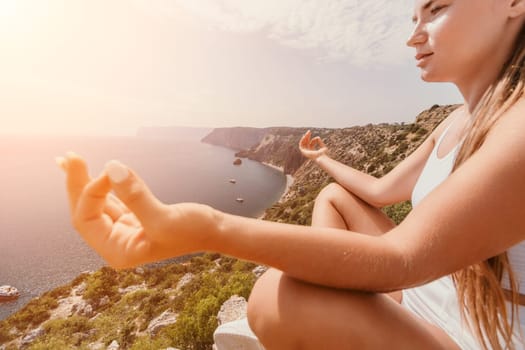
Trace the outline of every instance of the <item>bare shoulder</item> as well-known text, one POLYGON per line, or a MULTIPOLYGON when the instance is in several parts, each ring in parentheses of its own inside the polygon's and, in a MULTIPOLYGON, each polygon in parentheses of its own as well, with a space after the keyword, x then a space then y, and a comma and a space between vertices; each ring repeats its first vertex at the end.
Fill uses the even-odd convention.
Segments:
POLYGON ((390 238, 401 246, 408 259, 407 266, 415 266, 411 283, 431 280, 496 255, 525 239, 525 207, 522 202, 525 191, 525 151, 525 100, 522 99, 506 112, 490 130, 482 146, 419 203, 399 226, 392 230, 390 238), (450 259, 441 259, 444 255, 450 259))

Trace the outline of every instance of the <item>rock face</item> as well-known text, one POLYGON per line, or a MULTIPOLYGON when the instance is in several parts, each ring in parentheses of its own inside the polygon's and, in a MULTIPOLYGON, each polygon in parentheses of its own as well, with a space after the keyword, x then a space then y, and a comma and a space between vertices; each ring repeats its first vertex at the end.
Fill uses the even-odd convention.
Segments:
MULTIPOLYGON (((256 161, 269 163, 283 168, 284 174, 293 174, 306 160, 301 154, 299 150, 298 145, 300 139, 307 129, 301 128, 297 128, 293 129, 287 128, 280 129, 272 128, 270 133, 266 134, 260 143, 248 149, 236 153, 236 156, 249 158, 256 161)), ((315 132, 324 129, 314 129, 315 132)))
POLYGON ((41 327, 37 327, 39 328, 34 329, 27 333, 27 335, 23 337, 20 344, 22 348, 23 347, 26 346, 32 343, 37 338, 45 333, 43 328, 41 327))
POLYGON ((166 310, 160 315, 154 319, 150 322, 147 328, 147 332, 152 336, 155 336, 159 330, 169 325, 176 323, 178 315, 174 313, 169 310, 166 310))
POLYGON ((211 133, 204 137, 201 141, 207 143, 225 147, 236 150, 242 150, 247 149, 259 143, 270 128, 261 128, 239 127, 235 127, 231 128, 216 128, 211 133))
POLYGON ((115 340, 114 340, 108 345, 107 350, 119 350, 120 348, 120 347, 119 343, 115 340))
POLYGON ((246 317, 247 313, 247 303, 246 299, 237 295, 234 295, 224 302, 219 311, 217 317, 219 325, 246 317))
MULTIPOLYGON (((320 136, 332 152, 332 157, 346 164, 353 164, 358 168, 376 176, 381 176, 390 170, 391 163, 395 164, 415 149, 432 130, 459 105, 452 105, 444 106, 434 105, 429 109, 422 112, 416 117, 415 123, 409 124, 385 124, 358 126, 337 129, 317 128, 310 128, 314 136, 320 136)), ((309 128, 274 127, 268 128, 245 128, 240 127, 214 129, 210 134, 203 138, 203 142, 238 150, 236 157, 246 158, 275 165, 283 168, 285 174, 297 175, 297 171, 310 164, 301 154, 298 148, 299 139, 309 128)), ((320 183, 326 180, 325 176, 320 183)))

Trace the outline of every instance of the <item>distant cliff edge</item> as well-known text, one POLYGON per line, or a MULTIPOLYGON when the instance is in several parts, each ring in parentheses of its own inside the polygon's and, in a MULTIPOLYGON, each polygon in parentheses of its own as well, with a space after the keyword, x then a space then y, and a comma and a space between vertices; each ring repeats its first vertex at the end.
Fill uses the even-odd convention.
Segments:
POLYGON ((214 145, 221 146, 236 150, 243 150, 248 149, 257 144, 260 143, 264 136, 274 128, 264 128, 242 127, 227 127, 225 128, 217 128, 203 138, 202 142, 208 143, 214 145))
POLYGON ((235 127, 233 128, 221 128, 215 129, 201 141, 204 142, 237 150, 236 156, 251 159, 257 161, 271 164, 283 168, 285 174, 293 174, 301 165, 305 160, 301 155, 297 146, 300 138, 309 128, 276 127, 262 128, 235 127))
MULTIPOLYGON (((424 139, 449 113, 459 106, 453 105, 443 106, 435 105, 417 115, 415 123, 378 124, 335 129, 324 128, 303 128, 281 127, 256 128, 248 127, 216 128, 203 138, 202 142, 237 150, 236 156, 250 159, 278 166, 284 169, 284 173, 294 175, 306 163, 306 159, 301 154, 298 147, 299 140, 304 133, 310 129, 314 136, 320 136, 328 146, 332 157, 346 164, 351 164, 359 169, 378 177, 383 175, 415 149, 424 139)), ((296 175, 301 175, 305 171, 301 171, 296 175)), ((309 170, 317 169, 310 166, 309 170)))

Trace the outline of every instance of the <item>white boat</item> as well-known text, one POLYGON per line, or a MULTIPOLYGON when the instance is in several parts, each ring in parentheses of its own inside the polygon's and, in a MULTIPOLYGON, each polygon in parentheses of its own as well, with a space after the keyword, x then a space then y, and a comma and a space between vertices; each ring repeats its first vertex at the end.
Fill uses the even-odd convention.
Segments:
POLYGON ((236 198, 236 201, 240 203, 243 203, 244 201, 244 199, 240 197, 236 198))
POLYGON ((233 184, 237 183, 236 182, 236 179, 232 179, 234 178, 230 179, 229 178, 229 182, 233 184))
POLYGON ((4 286, 0 286, 0 301, 4 301, 13 300, 19 297, 20 295, 19 291, 14 287, 7 285, 2 285, 4 286))

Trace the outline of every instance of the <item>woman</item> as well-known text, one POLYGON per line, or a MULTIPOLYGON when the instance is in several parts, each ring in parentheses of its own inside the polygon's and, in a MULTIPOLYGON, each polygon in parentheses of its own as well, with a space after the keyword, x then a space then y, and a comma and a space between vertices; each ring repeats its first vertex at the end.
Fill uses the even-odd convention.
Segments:
POLYGON ((338 184, 327 186, 316 199, 311 228, 262 221, 225 214, 204 205, 189 203, 167 205, 157 200, 133 171, 116 161, 111 161, 97 178, 90 180, 84 160, 72 153, 58 161, 67 173, 67 186, 74 226, 88 243, 117 269, 198 251, 215 251, 275 267, 258 280, 250 298, 248 312, 250 324, 266 349, 525 349, 517 314, 524 309, 525 297, 519 294, 520 281, 525 282, 525 266, 520 264, 525 254, 525 225, 522 195, 525 191, 525 100, 523 96, 525 43, 525 0, 415 0, 414 27, 407 44, 416 49, 416 59, 423 80, 453 82, 464 96, 464 105, 449 116, 414 153, 381 179, 376 179, 330 159, 321 140, 306 134, 300 144, 302 152, 335 178, 338 184), (414 210, 396 227, 377 207, 412 198, 414 210), (118 198, 106 194, 113 189, 118 198))

